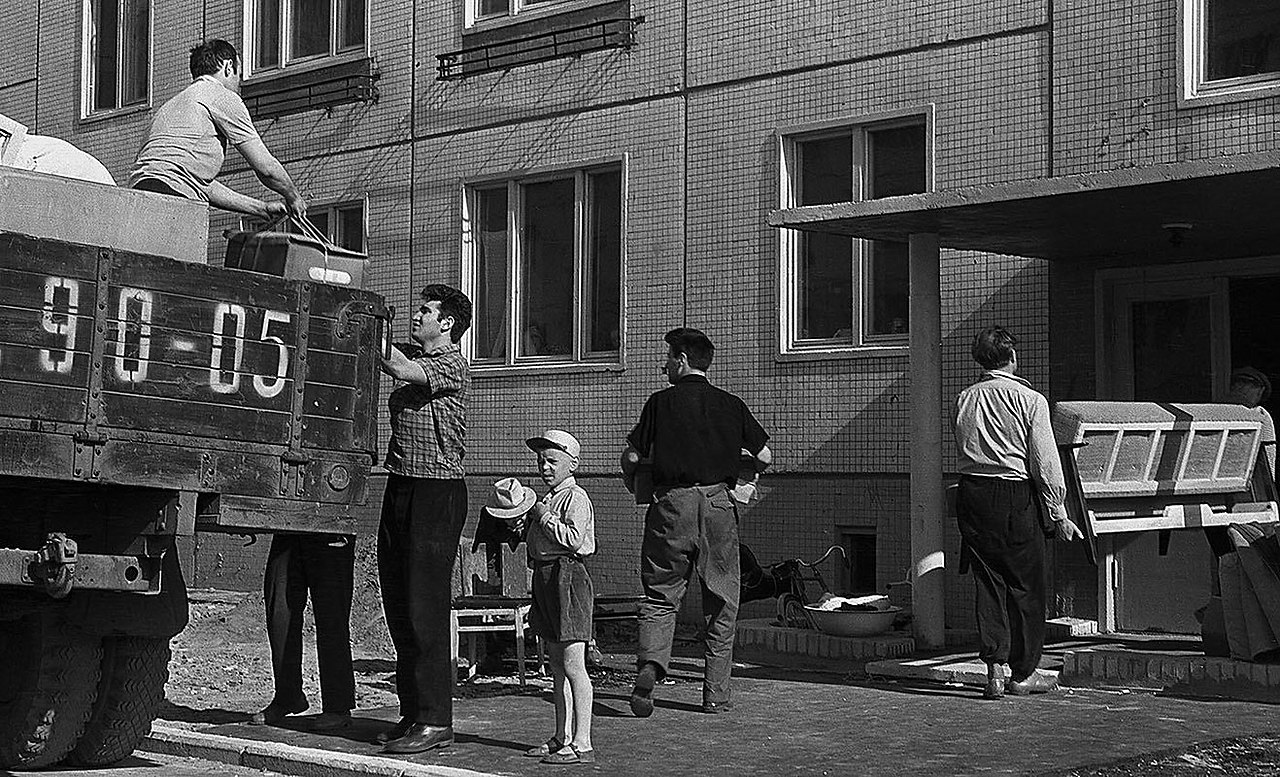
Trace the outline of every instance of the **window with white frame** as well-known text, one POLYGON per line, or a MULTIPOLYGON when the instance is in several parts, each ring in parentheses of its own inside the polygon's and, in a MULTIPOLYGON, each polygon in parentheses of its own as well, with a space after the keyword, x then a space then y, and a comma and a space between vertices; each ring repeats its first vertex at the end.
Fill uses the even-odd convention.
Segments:
MULTIPOLYGON (((908 327, 908 268, 906 244, 853 239, 829 234, 782 230, 784 349, 796 351, 883 345, 905 345, 908 327)), ((905 120, 826 130, 785 137, 783 145, 785 178, 784 207, 826 204, 923 192, 930 186, 926 125, 922 116, 905 120)))
POLYGON ((248 58, 249 69, 253 73, 278 69, 353 52, 363 52, 366 46, 367 16, 367 0, 248 0, 247 37, 251 54, 248 58))
POLYGON ((475 303, 470 355, 476 366, 590 362, 618 363, 621 354, 623 183, 621 166, 608 166, 502 182, 479 184, 467 188, 464 205, 465 267, 466 289, 475 303))
POLYGON ((475 23, 503 19, 511 19, 548 9, 566 10, 584 5, 583 0, 463 0, 466 4, 466 21, 468 27, 475 23))
POLYGON ((1183 0, 1183 55, 1181 64, 1184 83, 1184 99, 1220 95, 1247 94, 1261 90, 1273 92, 1280 87, 1280 5, 1270 0, 1183 0))
MULTIPOLYGON (((361 253, 366 253, 366 225, 364 200, 331 204, 312 205, 307 212, 307 219, 334 245, 361 253)), ((268 224, 256 218, 242 217, 241 228, 247 230, 263 230, 268 224)), ((286 220, 277 228, 300 235, 301 229, 291 222, 286 220)))
POLYGON ((86 44, 85 48, 85 115, 148 103, 150 88, 151 25, 151 0, 86 0, 85 9, 86 44))

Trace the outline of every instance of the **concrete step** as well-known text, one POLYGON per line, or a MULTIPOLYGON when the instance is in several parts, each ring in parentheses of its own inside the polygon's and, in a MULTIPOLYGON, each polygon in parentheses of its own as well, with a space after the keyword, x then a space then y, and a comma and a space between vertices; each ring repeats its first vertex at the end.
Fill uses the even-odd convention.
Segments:
POLYGON ((773 625, 772 619, 763 618, 738 621, 734 654, 747 659, 760 659, 763 653, 781 657, 801 657, 836 662, 842 665, 855 666, 878 659, 910 656, 914 651, 914 640, 910 633, 901 631, 870 637, 841 637, 824 634, 813 630, 790 628, 773 625))
POLYGON ((1192 651, 1153 651, 1121 646, 1100 646, 1073 650, 1065 652, 1061 682, 1065 686, 1149 689, 1173 695, 1207 698, 1280 703, 1280 665, 1248 662, 1219 657, 1211 657, 1192 651))

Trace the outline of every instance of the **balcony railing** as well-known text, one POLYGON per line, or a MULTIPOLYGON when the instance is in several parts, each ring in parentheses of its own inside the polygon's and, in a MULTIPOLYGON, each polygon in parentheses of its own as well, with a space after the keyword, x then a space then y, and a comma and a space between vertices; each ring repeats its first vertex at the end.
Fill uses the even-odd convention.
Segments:
POLYGON ((643 15, 630 18, 607 18, 585 24, 474 46, 456 51, 438 55, 438 80, 452 80, 482 73, 490 72, 608 49, 627 49, 634 46, 636 27, 645 20, 643 15))

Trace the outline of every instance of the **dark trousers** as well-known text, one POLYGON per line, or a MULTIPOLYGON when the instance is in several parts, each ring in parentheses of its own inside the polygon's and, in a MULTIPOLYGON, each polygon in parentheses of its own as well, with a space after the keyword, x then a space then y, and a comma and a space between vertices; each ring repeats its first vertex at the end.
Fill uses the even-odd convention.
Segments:
POLYGON ((1009 663, 1012 679, 1023 680, 1036 669, 1042 654, 1045 632, 1044 537, 1039 520, 1035 491, 1030 482, 963 476, 960 480, 956 506, 960 533, 976 585, 976 611, 980 645, 979 658, 990 664, 1009 663))
POLYGON ((379 574, 387 626, 397 653, 396 682, 401 717, 437 726, 452 726, 452 691, 455 680, 450 644, 450 613, 452 601, 452 573, 467 509, 467 492, 464 480, 413 478, 391 475, 384 495, 378 541, 379 574))
POLYGON ((340 535, 308 534, 276 534, 272 539, 264 579, 264 594, 268 634, 272 655, 276 702, 292 707, 306 702, 302 686, 302 647, 303 613, 310 590, 314 618, 323 710, 327 712, 348 712, 356 706, 349 625, 353 589, 354 538, 340 535))
POLYGON ((665 676, 670 661, 677 616, 692 574, 696 571, 701 582, 702 606, 706 629, 704 680, 704 700, 719 703, 729 701, 734 638, 740 591, 739 549, 736 507, 723 485, 673 488, 658 496, 647 511, 641 556, 641 579, 647 600, 640 606, 637 663, 653 662, 659 666, 659 676, 665 676))
POLYGON ((180 197, 184 196, 164 182, 154 178, 143 178, 137 182, 132 188, 139 190, 180 197))

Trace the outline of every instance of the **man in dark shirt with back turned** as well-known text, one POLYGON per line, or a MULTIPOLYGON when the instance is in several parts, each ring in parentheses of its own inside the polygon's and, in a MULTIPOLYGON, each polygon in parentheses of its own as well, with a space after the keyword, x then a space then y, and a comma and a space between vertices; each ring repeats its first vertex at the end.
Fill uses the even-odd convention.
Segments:
POLYGON ((689 328, 677 328, 664 335, 668 346, 664 372, 672 386, 649 397, 621 459, 627 488, 634 491, 635 474, 643 457, 652 459, 654 501, 647 510, 641 557, 641 577, 646 596, 639 613, 638 676, 629 703, 638 718, 652 715, 654 685, 667 673, 678 611, 695 569, 701 582, 705 628, 703 712, 718 713, 727 709, 740 581, 737 510, 729 489, 737 480, 743 448, 753 455, 757 473, 771 463, 768 436, 739 397, 709 385, 706 375, 715 347, 703 332, 689 328))

